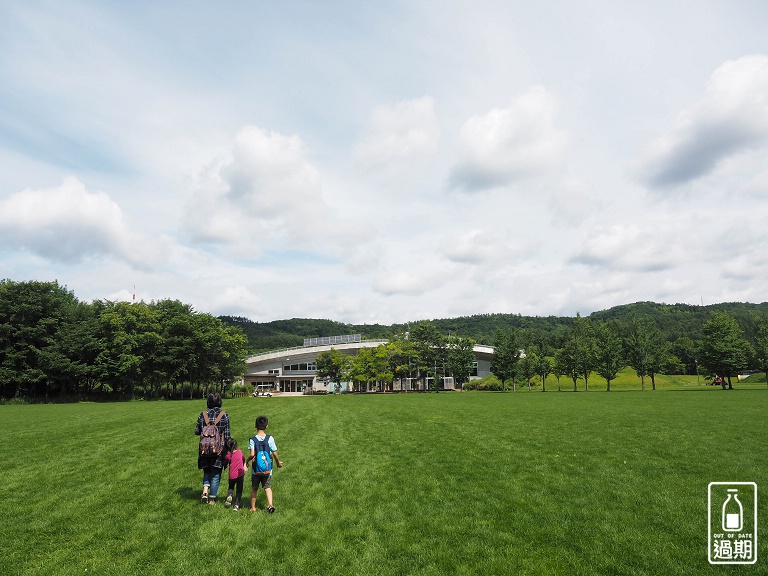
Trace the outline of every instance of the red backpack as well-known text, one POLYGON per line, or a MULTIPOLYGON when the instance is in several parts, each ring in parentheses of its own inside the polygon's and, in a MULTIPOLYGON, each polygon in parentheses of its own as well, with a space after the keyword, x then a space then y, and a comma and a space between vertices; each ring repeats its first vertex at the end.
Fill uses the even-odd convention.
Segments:
POLYGON ((211 422, 206 411, 203 414, 205 425, 202 430, 199 447, 199 452, 201 456, 219 456, 223 452, 224 444, 224 439, 219 429, 218 424, 225 412, 221 411, 215 421, 211 422))

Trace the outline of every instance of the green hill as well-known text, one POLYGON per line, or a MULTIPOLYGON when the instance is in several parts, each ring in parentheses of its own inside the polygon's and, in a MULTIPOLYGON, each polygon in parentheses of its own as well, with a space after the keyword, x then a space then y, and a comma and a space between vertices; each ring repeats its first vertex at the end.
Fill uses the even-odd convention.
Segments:
MULTIPOLYGON (((671 343, 681 337, 700 340, 702 327, 712 312, 726 312, 733 316, 744 330, 747 338, 752 342, 755 331, 755 315, 768 315, 768 301, 760 304, 742 303, 723 303, 706 306, 696 306, 685 304, 668 304, 649 302, 636 302, 592 313, 588 317, 597 322, 611 320, 626 321, 632 314, 653 319, 671 343)), ((248 338, 250 351, 257 352, 302 345, 304 338, 342 335, 347 334, 361 334, 364 339, 388 338, 397 333, 405 332, 416 322, 390 325, 370 324, 357 325, 342 323, 324 319, 293 319, 259 323, 242 317, 220 316, 224 323, 240 327, 248 338)), ((470 337, 479 343, 492 344, 498 329, 510 328, 527 330, 532 340, 556 345, 573 321, 573 317, 540 316, 523 316, 519 314, 481 314, 454 318, 430 320, 441 333, 470 337)))

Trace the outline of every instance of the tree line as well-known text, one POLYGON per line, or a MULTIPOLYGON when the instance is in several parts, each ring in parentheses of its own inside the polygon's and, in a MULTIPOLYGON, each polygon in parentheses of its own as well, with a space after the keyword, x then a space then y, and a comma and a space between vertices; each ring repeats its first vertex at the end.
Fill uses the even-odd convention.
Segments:
POLYGON ((501 383, 502 391, 511 383, 513 391, 520 382, 531 386, 531 381, 538 377, 544 392, 546 378, 551 374, 571 380, 575 392, 581 380, 585 390, 589 390, 589 377, 594 374, 602 376, 607 383, 606 391, 610 391, 612 382, 624 368, 631 367, 640 378, 642 390, 646 390, 646 379, 650 380, 651 386, 655 390, 657 374, 698 374, 710 378, 719 378, 723 388, 732 388, 732 378, 746 371, 762 371, 768 379, 768 314, 756 314, 752 318, 755 329, 754 344, 750 343, 736 319, 727 312, 712 311, 702 327, 702 338, 698 341, 683 336, 670 343, 654 320, 633 314, 623 321, 612 319, 597 321, 577 315, 572 324, 563 334, 558 346, 553 347, 535 331, 504 329, 499 331, 495 339, 496 350, 492 370, 501 383))
POLYGON ((248 341, 241 330, 227 325, 213 315, 196 312, 191 305, 168 299, 149 303, 133 303, 98 300, 88 303, 79 301, 72 292, 54 282, 18 281, 0 280, 0 398, 95 398, 178 397, 202 395, 210 390, 222 391, 244 375, 248 341))
MULTIPOLYGON (((723 388, 732 388, 732 378, 741 372, 759 370, 768 374, 768 315, 755 317, 756 337, 754 346, 744 336, 744 332, 734 318, 726 312, 712 311, 702 328, 702 338, 699 342, 682 337, 670 344, 654 320, 633 314, 624 321, 613 319, 597 321, 578 315, 563 333, 556 347, 551 345, 552 340, 537 330, 506 328, 498 330, 494 340, 495 353, 491 369, 503 390, 540 384, 544 392, 548 375, 570 379, 576 392, 580 383, 589 391, 589 378, 596 373, 604 378, 609 392, 612 382, 624 368, 631 367, 640 378, 642 390, 646 390, 646 379, 655 390, 657 374, 681 374, 687 372, 686 362, 691 363, 693 372, 708 378, 721 377, 723 388)), ((373 348, 364 348, 353 358, 334 349, 317 357, 317 376, 332 382, 352 382, 365 385, 365 389, 390 390, 394 381, 408 378, 422 381, 421 389, 439 390, 444 376, 453 377, 455 387, 462 388, 468 383, 475 359, 473 351, 475 342, 472 338, 443 335, 432 321, 421 321, 409 331, 396 334, 386 343, 373 348)))
MULTIPOLYGON (((673 353, 685 364, 685 374, 695 374, 695 366, 690 352, 692 343, 702 341, 703 328, 713 312, 724 312, 733 317, 744 332, 744 336, 751 345, 756 345, 759 318, 768 315, 768 304, 726 303, 703 306, 684 304, 664 304, 649 302, 638 302, 591 313, 585 317, 596 324, 611 320, 626 324, 634 317, 649 319, 658 327, 663 337, 674 348, 673 353)), ((361 333, 364 339, 390 339, 414 329, 416 322, 387 325, 375 324, 356 325, 317 319, 293 319, 259 323, 243 317, 219 316, 225 324, 240 327, 247 336, 249 352, 254 353, 302 345, 304 338, 361 333)), ((471 338, 479 344, 493 345, 499 330, 522 331, 547 348, 558 349, 575 322, 575 317, 546 316, 546 317, 493 313, 442 319, 431 319, 431 323, 444 335, 457 334, 471 338)))
POLYGON ((656 374, 719 374, 730 387, 732 377, 745 369, 768 373, 768 309, 767 305, 727 304, 705 307, 638 303, 574 318, 538 318, 496 314, 388 326, 354 326, 326 320, 286 320, 262 325, 242 318, 210 316, 176 300, 132 303, 97 300, 86 304, 56 282, 1 280, 0 285, 0 398, 137 397, 190 397, 215 389, 223 392, 247 370, 243 359, 254 349, 242 327, 264 334, 263 327, 290 346, 298 344, 293 338, 329 336, 359 332, 368 338, 389 339, 389 344, 361 351, 357 358, 318 357, 318 374, 334 381, 348 380, 371 386, 384 386, 396 379, 415 378, 436 388, 443 377, 452 376, 458 388, 467 383, 473 367, 475 342, 487 343, 497 347, 493 370, 505 389, 540 381, 543 390, 549 373, 571 379, 576 390, 581 380, 587 390, 591 374, 600 374, 610 384, 620 370, 630 365, 640 377, 644 389, 647 377, 654 388, 656 374), (680 326, 689 326, 691 333, 680 332, 680 326), (483 335, 480 339, 456 329, 483 335), (486 336, 491 328, 496 329, 493 338, 486 336))

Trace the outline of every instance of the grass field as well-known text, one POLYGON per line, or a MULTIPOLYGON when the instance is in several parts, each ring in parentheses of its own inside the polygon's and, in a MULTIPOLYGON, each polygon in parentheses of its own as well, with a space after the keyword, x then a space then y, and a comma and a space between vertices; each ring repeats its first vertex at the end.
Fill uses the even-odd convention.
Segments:
POLYGON ((257 414, 267 413, 285 466, 273 475, 276 514, 267 516, 262 491, 257 513, 199 505, 201 474, 196 468, 195 419, 205 403, 197 401, 53 405, 1 406, 4 444, 18 455, 4 458, 0 575, 99 574, 294 574, 385 575, 500 574, 627 575, 768 574, 766 475, 768 468, 768 388, 764 384, 728 391, 702 386, 652 391, 572 392, 460 393, 238 399, 225 401, 235 439, 245 445, 257 414), (707 484, 713 481, 755 481, 759 491, 758 564, 751 566, 710 566, 707 561, 707 484))

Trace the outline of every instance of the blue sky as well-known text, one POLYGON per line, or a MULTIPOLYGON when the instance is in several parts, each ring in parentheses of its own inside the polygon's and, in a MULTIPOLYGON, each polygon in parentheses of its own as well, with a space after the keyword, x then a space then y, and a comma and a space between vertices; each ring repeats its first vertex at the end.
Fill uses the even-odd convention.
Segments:
POLYGON ((761 1, 552 1, 533 4, 486 0, 433 2, 64 2, 2 3, 0 12, 0 276, 17 280, 57 280, 83 299, 131 300, 135 285, 138 300, 179 299, 204 312, 245 316, 257 321, 297 317, 327 318, 352 323, 388 323, 495 312, 569 316, 642 300, 687 304, 767 300, 768 134, 768 5, 761 1))

